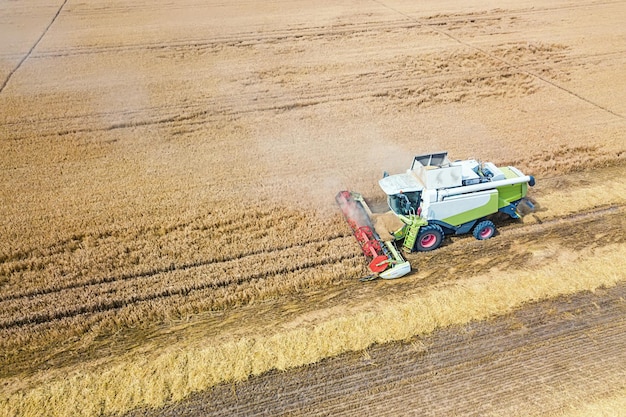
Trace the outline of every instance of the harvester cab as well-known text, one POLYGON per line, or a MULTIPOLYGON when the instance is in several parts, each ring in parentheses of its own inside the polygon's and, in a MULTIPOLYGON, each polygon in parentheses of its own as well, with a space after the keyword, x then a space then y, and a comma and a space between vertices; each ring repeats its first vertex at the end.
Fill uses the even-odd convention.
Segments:
POLYGON ((386 195, 390 212, 401 221, 400 226, 391 230, 376 230, 371 221, 372 213, 360 194, 347 191, 340 192, 336 199, 370 263, 370 270, 377 276, 385 278, 397 278, 410 272, 410 265, 402 256, 394 242, 402 242, 403 252, 430 251, 440 247, 445 235, 458 235, 471 232, 477 240, 490 239, 497 231, 491 215, 501 212, 515 219, 522 217, 518 208, 521 202, 531 210, 533 206, 526 198, 528 187, 535 184, 534 177, 525 175, 514 166, 498 167, 490 162, 481 163, 473 159, 450 161, 446 152, 416 155, 410 168, 404 173, 389 175, 385 173, 379 184, 386 195), (391 235, 392 241, 381 239, 381 235, 391 235))

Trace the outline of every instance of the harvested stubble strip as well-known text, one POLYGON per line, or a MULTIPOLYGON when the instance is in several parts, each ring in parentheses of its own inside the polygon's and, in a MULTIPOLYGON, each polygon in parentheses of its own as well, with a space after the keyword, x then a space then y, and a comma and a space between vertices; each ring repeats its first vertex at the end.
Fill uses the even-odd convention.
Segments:
POLYGON ((587 210, 593 207, 593 203, 600 203, 604 205, 623 205, 626 201, 626 182, 620 179, 613 181, 607 181, 603 184, 591 186, 582 186, 575 189, 558 190, 541 196, 540 200, 541 207, 551 208, 546 212, 552 217, 570 215, 587 210))
POLYGON ((371 344, 407 339, 414 335, 427 334, 437 328, 479 320, 509 312, 524 303, 614 285, 623 280, 623 260, 626 256, 626 246, 610 245, 579 258, 576 263, 550 265, 531 271, 509 271, 506 275, 494 272, 470 279, 456 281, 422 294, 360 306, 358 311, 347 311, 345 315, 314 324, 265 336, 252 336, 233 341, 216 341, 207 347, 172 346, 155 358, 127 357, 107 369, 74 374, 70 377, 36 381, 34 388, 5 394, 0 403, 2 412, 9 416, 32 416, 45 408, 57 415, 76 415, 78 410, 84 415, 123 412, 139 406, 160 406, 166 402, 180 400, 191 393, 223 382, 242 380, 274 368, 282 369, 310 363, 347 351, 362 350, 371 344))

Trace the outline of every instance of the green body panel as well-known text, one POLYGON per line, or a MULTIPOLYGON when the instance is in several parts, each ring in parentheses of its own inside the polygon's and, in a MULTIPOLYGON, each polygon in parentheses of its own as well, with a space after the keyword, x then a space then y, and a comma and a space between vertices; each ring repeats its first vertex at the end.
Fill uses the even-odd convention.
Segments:
MULTIPOLYGON (((511 203, 521 199, 526 196, 528 185, 527 183, 516 184, 503 186, 497 188, 499 197, 498 208, 501 208, 507 206, 511 203)), ((518 178, 517 174, 507 167, 501 167, 500 169, 504 174, 506 179, 518 178)))
POLYGON ((494 213, 498 211, 499 193, 493 193, 486 204, 482 206, 457 214, 441 220, 451 225, 456 226, 481 218, 494 213))
POLYGON ((523 191, 523 185, 527 185, 524 183, 522 184, 517 184, 504 186, 497 188, 499 197, 498 208, 504 207, 515 201, 521 199, 525 194, 523 191))

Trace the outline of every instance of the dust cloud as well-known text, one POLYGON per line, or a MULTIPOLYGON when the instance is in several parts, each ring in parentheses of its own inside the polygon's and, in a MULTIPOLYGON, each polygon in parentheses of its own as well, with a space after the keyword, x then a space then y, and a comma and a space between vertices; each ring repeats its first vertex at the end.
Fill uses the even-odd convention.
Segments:
POLYGON ((257 131, 255 155, 257 159, 256 163, 263 166, 263 175, 261 179, 261 188, 271 194, 271 198, 279 200, 282 204, 301 206, 324 213, 336 211, 334 196, 341 190, 358 191, 368 198, 382 200, 384 195, 378 186, 378 181, 384 170, 393 173, 402 172, 410 167, 413 153, 389 139, 375 125, 365 122, 353 122, 348 125, 313 123, 309 120, 304 123, 293 121, 257 131))

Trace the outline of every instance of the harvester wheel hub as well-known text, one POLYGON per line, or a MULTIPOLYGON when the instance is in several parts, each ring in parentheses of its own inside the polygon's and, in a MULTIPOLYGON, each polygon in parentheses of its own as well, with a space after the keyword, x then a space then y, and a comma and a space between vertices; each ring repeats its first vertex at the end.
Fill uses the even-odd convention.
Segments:
POLYGON ((428 233, 424 235, 423 235, 420 240, 421 246, 425 248, 429 248, 433 246, 437 241, 437 236, 433 233, 428 233))

